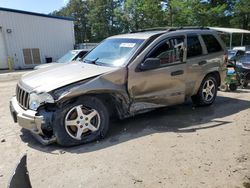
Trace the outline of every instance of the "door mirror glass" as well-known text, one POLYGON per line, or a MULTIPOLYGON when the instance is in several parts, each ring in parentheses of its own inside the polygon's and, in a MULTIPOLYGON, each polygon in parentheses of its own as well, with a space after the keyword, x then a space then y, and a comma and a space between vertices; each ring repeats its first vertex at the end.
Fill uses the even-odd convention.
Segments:
POLYGON ((161 67, 160 66, 160 59, 158 58, 147 58, 144 62, 140 64, 140 70, 146 71, 144 70, 149 70, 157 68, 161 67))

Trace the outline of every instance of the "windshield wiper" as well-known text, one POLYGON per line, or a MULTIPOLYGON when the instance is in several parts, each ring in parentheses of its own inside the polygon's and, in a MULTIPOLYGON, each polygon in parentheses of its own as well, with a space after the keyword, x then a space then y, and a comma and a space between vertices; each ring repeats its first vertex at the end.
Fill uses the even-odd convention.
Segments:
POLYGON ((84 59, 84 62, 88 63, 97 65, 97 61, 99 58, 94 59, 96 60, 90 60, 84 59), (87 61, 88 62, 86 62, 86 61, 87 61))

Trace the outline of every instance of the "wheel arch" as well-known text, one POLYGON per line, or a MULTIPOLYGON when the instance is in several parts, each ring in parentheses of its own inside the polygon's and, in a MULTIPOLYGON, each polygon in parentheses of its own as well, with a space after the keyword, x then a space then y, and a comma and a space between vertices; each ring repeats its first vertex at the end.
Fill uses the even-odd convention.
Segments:
POLYGON ((200 81, 197 81, 194 92, 192 96, 197 94, 202 83, 205 78, 209 76, 213 76, 216 80, 218 85, 218 88, 221 84, 221 79, 219 71, 215 70, 214 71, 208 72, 202 77, 201 77, 202 79, 198 80, 200 81))
POLYGON ((64 98, 58 102, 59 107, 60 105, 65 103, 69 103, 82 99, 87 96, 95 97, 102 101, 107 108, 110 113, 111 116, 114 116, 120 118, 118 119, 122 119, 129 116, 129 99, 127 98, 122 94, 118 92, 110 91, 103 92, 103 91, 97 92, 99 91, 91 91, 93 92, 89 92, 82 94, 77 95, 69 98, 64 98))
POLYGON ((208 76, 213 76, 216 80, 219 87, 221 84, 221 79, 220 75, 218 71, 215 71, 207 73, 205 77, 204 76, 203 80, 208 76))

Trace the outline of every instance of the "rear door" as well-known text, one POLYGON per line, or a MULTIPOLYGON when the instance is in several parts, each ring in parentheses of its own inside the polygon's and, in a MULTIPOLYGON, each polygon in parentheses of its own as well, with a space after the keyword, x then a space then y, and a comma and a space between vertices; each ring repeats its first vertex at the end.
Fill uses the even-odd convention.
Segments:
POLYGON ((203 78, 203 71, 202 73, 203 68, 207 63, 206 59, 204 57, 206 53, 207 53, 203 42, 202 44, 201 36, 197 34, 188 34, 187 37, 187 45, 186 43, 187 49, 187 74, 186 85, 187 83, 186 91, 187 95, 192 96, 190 95, 194 95, 197 87, 200 83, 203 78))
POLYGON ((216 71, 220 72, 221 71, 223 59, 224 51, 222 47, 216 38, 212 33, 202 33, 198 35, 188 35, 187 38, 187 71, 188 81, 187 86, 188 90, 187 92, 190 96, 196 94, 197 91, 200 86, 201 83, 204 78, 208 73, 216 71))

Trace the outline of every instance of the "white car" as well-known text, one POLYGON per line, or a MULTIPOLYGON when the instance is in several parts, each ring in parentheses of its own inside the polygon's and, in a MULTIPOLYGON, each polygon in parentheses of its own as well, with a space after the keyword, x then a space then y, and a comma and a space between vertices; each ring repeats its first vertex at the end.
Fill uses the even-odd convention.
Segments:
POLYGON ((55 62, 43 64, 39 65, 34 67, 35 70, 43 68, 46 68, 59 63, 69 63, 76 60, 83 58, 87 52, 90 50, 85 49, 81 49, 79 50, 71 50, 65 54, 65 55, 60 58, 55 62))

